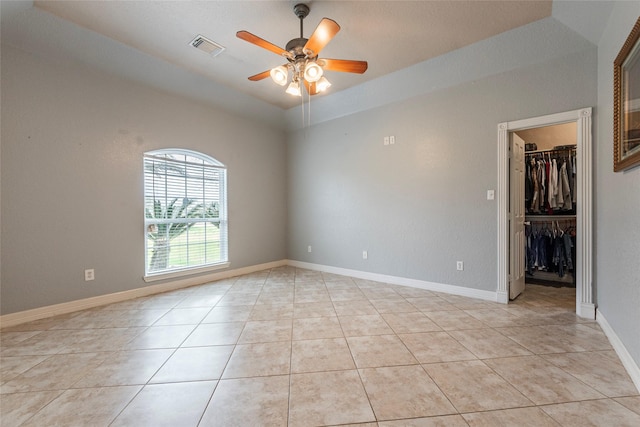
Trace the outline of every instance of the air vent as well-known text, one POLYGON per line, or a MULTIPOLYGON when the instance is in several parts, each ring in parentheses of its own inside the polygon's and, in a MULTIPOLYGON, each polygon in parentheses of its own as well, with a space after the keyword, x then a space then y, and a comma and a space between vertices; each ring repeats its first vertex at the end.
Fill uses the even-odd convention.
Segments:
POLYGON ((190 42, 190 45, 194 47, 215 57, 217 56, 225 50, 225 47, 224 47, 201 35, 198 35, 195 39, 190 42))

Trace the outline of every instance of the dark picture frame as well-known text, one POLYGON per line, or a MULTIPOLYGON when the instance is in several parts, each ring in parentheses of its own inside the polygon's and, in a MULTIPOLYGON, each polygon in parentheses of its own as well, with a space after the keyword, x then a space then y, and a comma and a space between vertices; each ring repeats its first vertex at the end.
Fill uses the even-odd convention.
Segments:
POLYGON ((614 62, 614 171, 617 172, 626 170, 640 164, 640 45, 639 41, 640 35, 640 19, 639 17, 614 62))

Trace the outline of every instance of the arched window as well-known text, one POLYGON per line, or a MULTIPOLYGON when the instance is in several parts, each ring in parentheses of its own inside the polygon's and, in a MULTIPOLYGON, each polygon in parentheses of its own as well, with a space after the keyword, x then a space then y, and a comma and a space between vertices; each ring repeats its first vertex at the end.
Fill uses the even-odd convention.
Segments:
POLYGON ((175 149, 166 149, 144 153, 144 192, 145 214, 145 280, 164 278, 171 275, 166 273, 189 273, 228 265, 227 217, 226 200, 226 166, 209 156, 194 151, 175 149))

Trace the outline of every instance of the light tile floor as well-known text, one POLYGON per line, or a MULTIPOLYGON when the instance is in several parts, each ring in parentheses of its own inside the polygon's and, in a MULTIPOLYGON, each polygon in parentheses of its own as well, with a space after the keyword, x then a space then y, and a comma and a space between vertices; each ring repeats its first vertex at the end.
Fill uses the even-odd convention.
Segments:
POLYGON ((293 268, 284 267, 240 277, 24 324, 2 330, 0 354, 0 425, 5 426, 259 426, 314 426, 333 425, 396 426, 640 426, 640 396, 597 323, 574 316, 575 289, 529 286, 517 301, 508 305, 293 268))

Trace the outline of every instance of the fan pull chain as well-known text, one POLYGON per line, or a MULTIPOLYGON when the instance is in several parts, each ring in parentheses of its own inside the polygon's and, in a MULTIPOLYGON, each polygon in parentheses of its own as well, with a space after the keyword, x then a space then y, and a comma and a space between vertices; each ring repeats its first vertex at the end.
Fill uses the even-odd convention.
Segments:
POLYGON ((311 95, 308 91, 302 90, 301 93, 301 105, 302 125, 302 129, 310 127, 311 123, 311 95), (304 98, 306 92, 308 98, 307 105, 307 113, 305 116, 305 102, 304 98))
POLYGON ((311 118, 311 95, 309 92, 308 97, 308 117, 307 126, 310 127, 311 121, 310 116, 311 118))
POLYGON ((304 91, 301 90, 301 104, 302 122, 302 127, 304 130, 305 125, 305 121, 304 102, 304 91))

